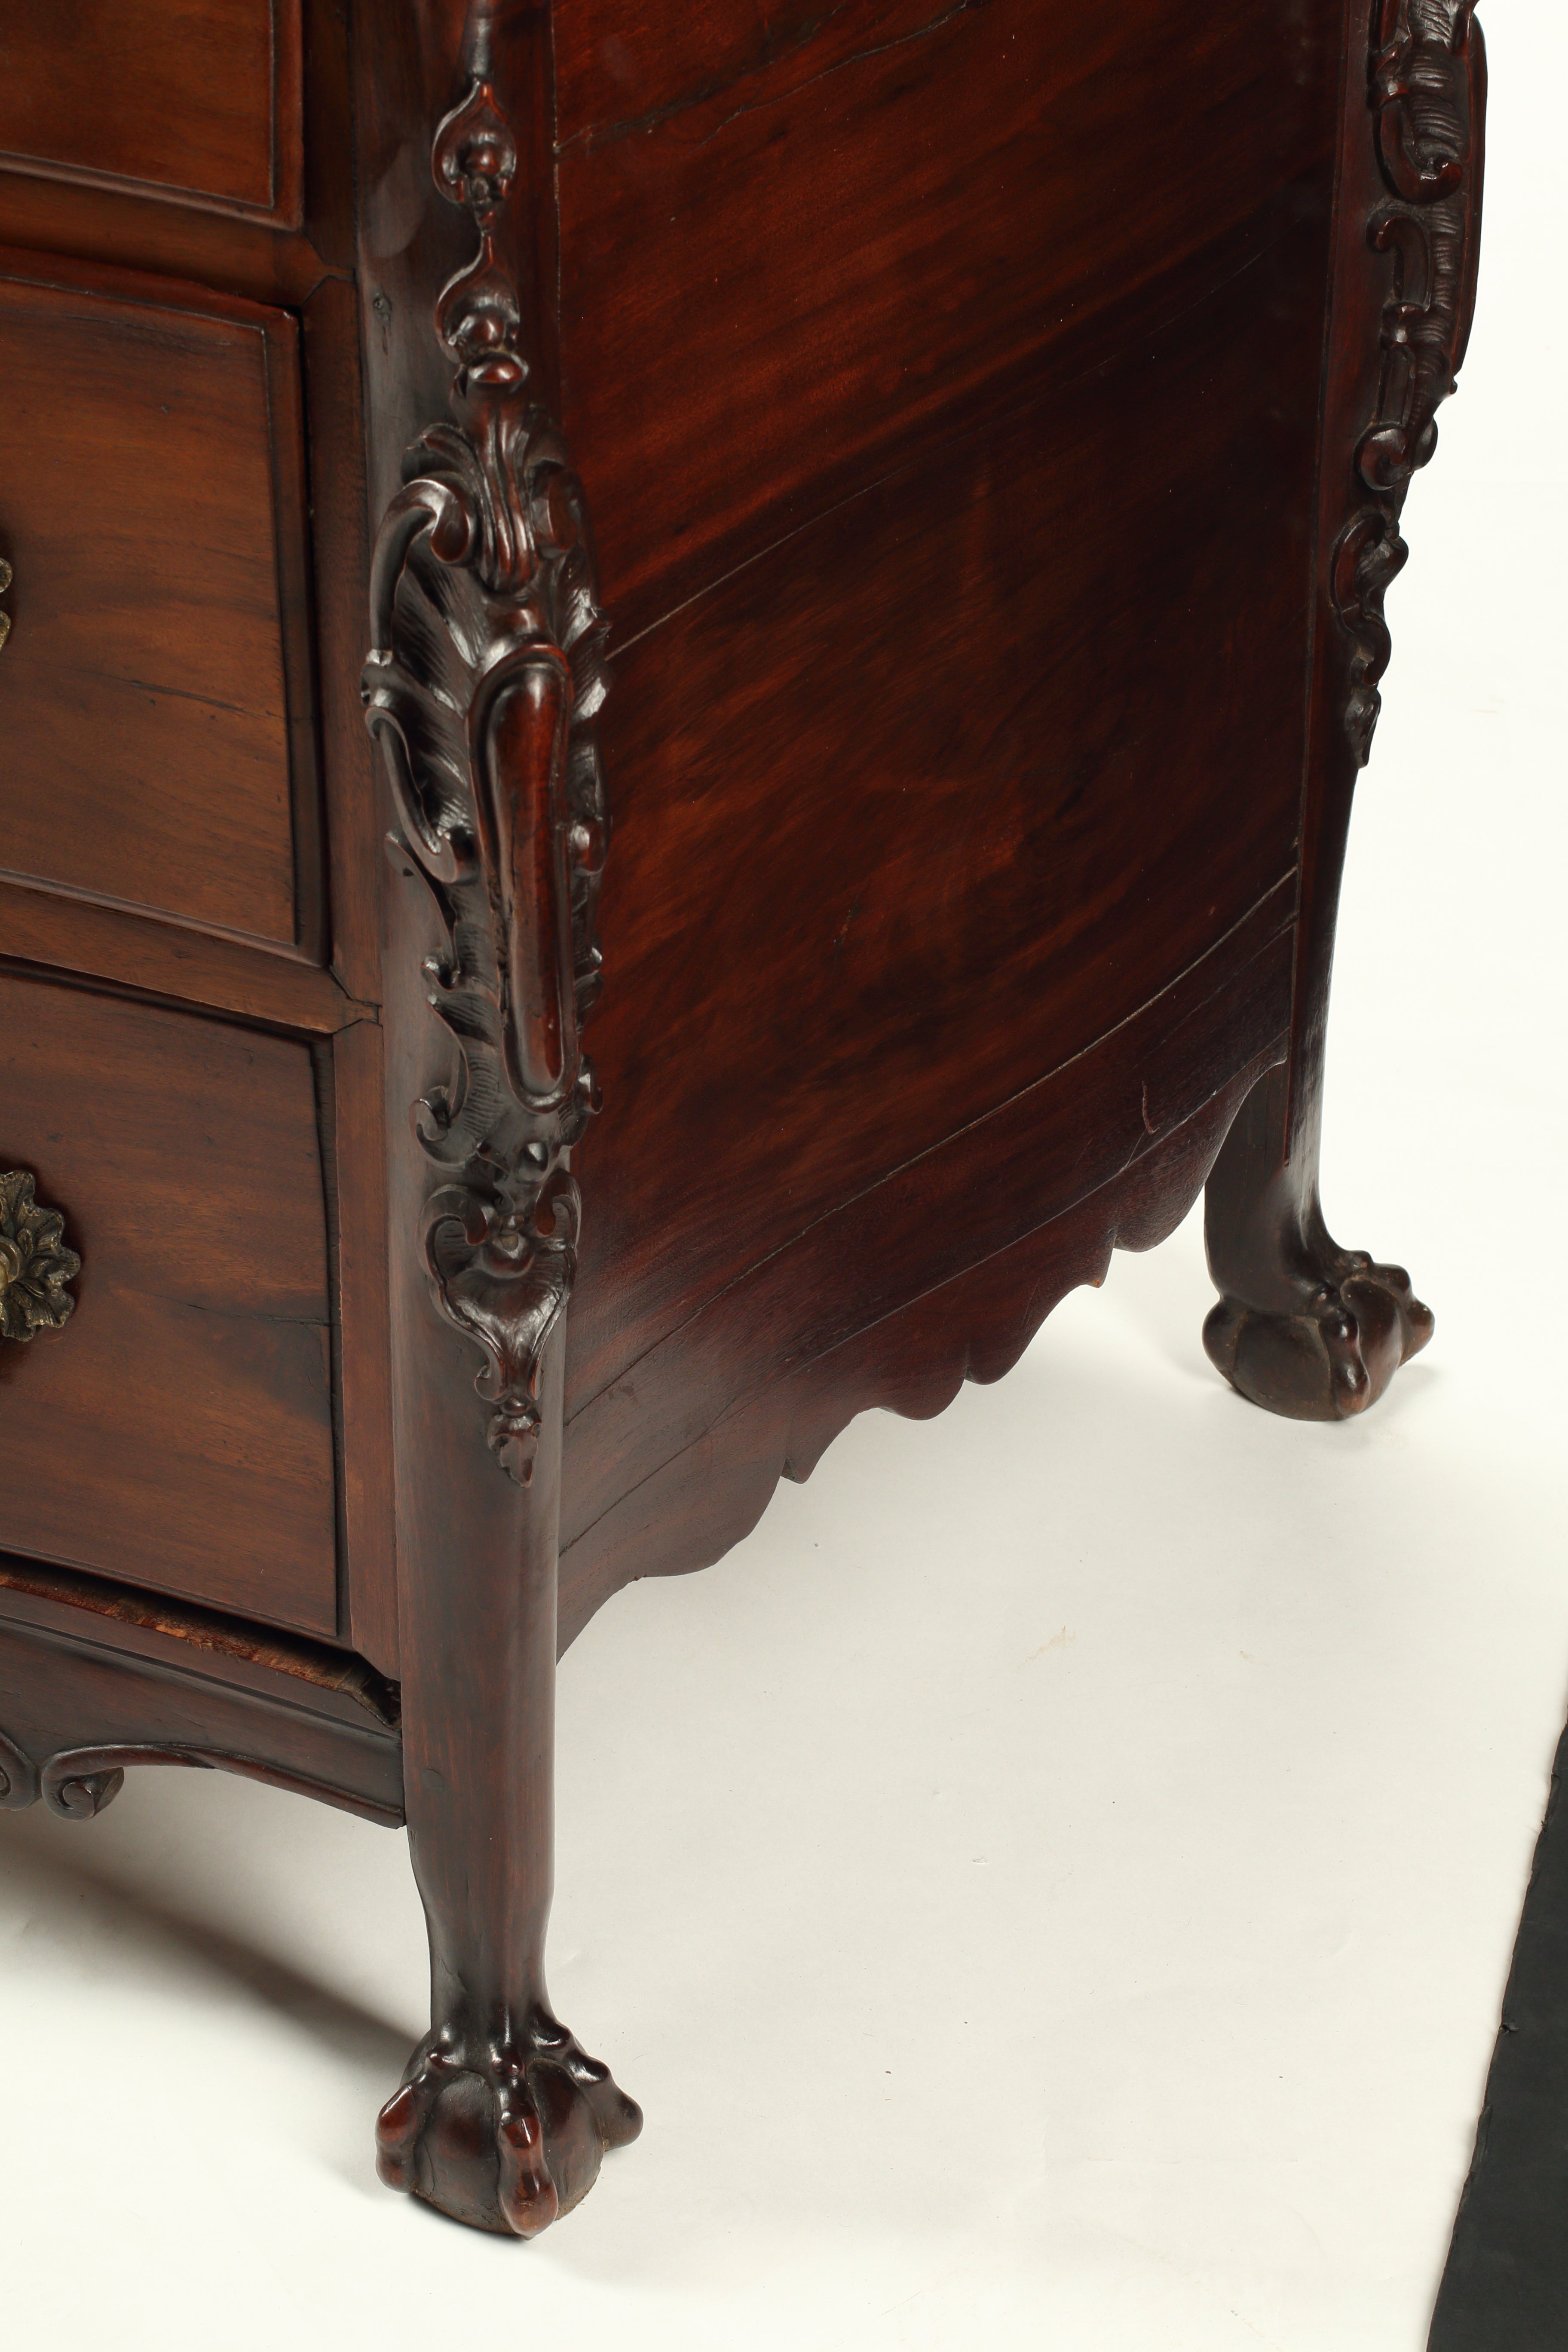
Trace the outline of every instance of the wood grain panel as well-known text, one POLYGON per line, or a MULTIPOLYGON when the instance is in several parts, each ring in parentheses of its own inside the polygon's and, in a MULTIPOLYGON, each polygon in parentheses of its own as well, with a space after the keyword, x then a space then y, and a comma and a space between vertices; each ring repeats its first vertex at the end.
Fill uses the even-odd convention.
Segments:
POLYGON ((375 1019, 375 1007, 352 999, 329 970, 259 950, 255 944, 218 934, 204 934, 35 886, 0 879, 0 959, 100 978, 147 994, 159 995, 289 1028, 329 1034, 354 1022, 375 1019))
POLYGON ((1196 1194, 1237 1105, 1263 1067, 1281 1055, 1290 999, 1292 877, 1287 877, 1225 940, 1126 1024, 935 1149, 899 1164, 710 1297, 577 1412, 567 1426, 562 1528, 563 1572, 575 1597, 562 1614, 564 1628, 627 1576, 705 1565, 753 1524, 780 1473, 805 1476, 831 1436, 868 1403, 935 1412, 965 1376, 996 1378, 1068 1287, 1101 1277, 1112 1245, 1144 1246, 1177 1223, 1196 1194), (985 1268, 1014 1253, 1030 1273, 1006 1311, 985 1268), (654 1535, 644 1486, 657 1486, 668 1523, 654 1535), (644 1529, 644 1562, 626 1545, 628 1526, 644 1529), (985 1309, 972 1324, 974 1277, 985 1309))
POLYGON ((564 420, 594 501, 606 593, 622 626, 633 629, 862 484, 904 440, 1005 377, 1038 377, 1046 352, 1183 262, 1207 254, 1210 282, 1329 193, 1340 26, 1328 11, 1225 0, 1195 12, 1182 0, 1134 0, 1110 11, 1067 0, 998 0, 969 6, 910 0, 759 12, 737 0, 708 0, 674 18, 643 0, 577 0, 556 22, 564 420))
MULTIPOLYGON (((733 1296, 720 1302, 687 1350, 687 1378, 653 1375, 647 1387, 667 1411, 679 1389, 700 1403, 682 1443, 641 1475, 627 1476, 625 1464, 606 1479, 601 1433, 578 1424, 568 1444, 570 1518, 561 1564, 558 1644, 563 1653, 597 1608, 620 1586, 646 1576, 689 1572, 712 1563, 755 1526, 781 1476, 803 1482, 834 1437, 859 1412, 877 1407, 923 1420, 942 1412, 966 1379, 986 1384, 1011 1370, 1048 1314, 1073 1287, 1104 1281, 1113 1249, 1149 1249, 1173 1232, 1196 1196, 1252 1075, 1253 1064, 1184 1120, 1140 1145, 1110 1180, 990 1255, 984 1234, 965 1234, 962 1196, 941 1221, 956 1271, 886 1313, 887 1294, 859 1309, 870 1318, 817 1355, 800 1349, 764 1374, 747 1328, 756 1302, 733 1296), (730 1374, 714 1379, 713 1341, 727 1324, 730 1374), (694 1360, 705 1353, 705 1379, 689 1379, 694 1360)), ((1276 1014, 1287 1000, 1288 936, 1279 939, 1270 963, 1254 968, 1251 1011, 1268 1015, 1271 974, 1276 1014)), ((986 1195, 1021 1179, 1039 1202, 1028 1146, 997 1187, 992 1138, 983 1143, 986 1195)), ((879 1199, 873 1214, 883 1232, 898 1229, 907 1201, 879 1199)), ((1136 1052, 1142 1039, 1122 1066, 1125 1094, 1140 1087, 1136 1052)), ((973 1192, 973 1160, 949 1192, 973 1192)))
POLYGON ((133 189, 178 201, 298 222, 302 173, 300 0, 7 0, 0 14, 0 165, 133 189))
POLYGON ((319 954, 319 869, 297 336, 286 315, 167 288, 96 292, 65 274, 46 284, 11 271, 0 278, 0 362, 14 462, 0 479, 0 548, 13 565, 12 630, 0 662, 0 723, 7 751, 0 782, 0 866, 7 874, 319 954))
POLYGON ((1305 723, 1301 656, 1311 586, 1307 532, 1322 289, 1306 238, 1240 274, 1172 334, 845 505, 620 654, 604 724, 617 826, 602 908, 609 981, 590 1035, 608 1108, 577 1151, 586 1218, 570 1330, 569 1412, 619 1378, 668 1327, 859 1191, 1080 1053, 1205 955, 1294 864, 1305 723))
POLYGON ((82 1257, 76 1311, 63 1331, 0 1346, 0 1547, 103 1572, 313 1633, 338 1632, 326 1223, 313 1068, 308 1045, 152 1006, 0 973, 0 1167, 32 1170, 39 1199, 65 1214, 68 1240, 82 1257))

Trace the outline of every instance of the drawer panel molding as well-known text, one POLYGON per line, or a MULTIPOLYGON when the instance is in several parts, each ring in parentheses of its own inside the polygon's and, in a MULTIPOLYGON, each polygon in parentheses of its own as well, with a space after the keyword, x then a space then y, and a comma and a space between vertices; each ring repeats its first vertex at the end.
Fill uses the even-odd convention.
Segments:
POLYGON ((340 1631, 331 1396, 331 1309, 327 1198, 311 1045, 74 985, 0 971, 0 1167, 17 1171, 16 1193, 36 1171, 36 1199, 68 1212, 69 1260, 81 1263, 68 1329, 29 1346, 0 1346, 0 1547, 331 1639, 340 1631), (49 1464, 68 1457, 68 1475, 48 1475, 49 1464))
POLYGON ((303 128, 301 0, 7 0, 0 16, 0 168, 198 207, 284 227, 298 226, 302 216, 303 128))
POLYGON ((0 370, 12 447, 26 453, 0 480, 0 548, 13 574, 6 603, 12 624, 0 668, 0 873, 25 886, 249 941, 277 955, 324 961, 324 908, 300 334, 290 314, 179 284, 21 256, 0 256, 0 370))

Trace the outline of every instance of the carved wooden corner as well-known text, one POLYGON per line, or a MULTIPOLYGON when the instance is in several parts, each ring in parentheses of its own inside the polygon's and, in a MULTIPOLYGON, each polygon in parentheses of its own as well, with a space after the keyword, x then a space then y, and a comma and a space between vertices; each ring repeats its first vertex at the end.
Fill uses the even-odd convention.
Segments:
POLYGON ((578 1032, 600 986, 594 913, 609 825, 594 724, 605 693, 605 631, 584 494, 524 353, 522 305, 501 232, 518 150, 489 75, 483 11, 476 12, 465 93, 437 131, 431 162, 437 189, 472 217, 479 250, 438 297, 434 328, 453 365, 452 422, 431 426, 410 449, 374 550, 364 704, 392 790, 399 871, 428 891, 439 946, 424 962, 425 993, 447 1037, 447 1071, 427 1083, 413 1108, 424 1201, 405 1245, 416 1256, 428 1318, 478 1346, 479 1412, 435 1329, 414 1342, 404 1366, 405 1446, 419 1492, 406 1515, 403 1563, 405 1772, 411 1843, 433 1948, 433 2024, 379 2121, 381 2178, 474 2226, 530 2237, 586 2193, 605 2149, 636 2136, 640 2112, 551 2015, 542 1969, 551 1874, 550 1790, 563 1320, 574 1280, 581 1206, 569 1156, 596 1103, 578 1032))
POLYGON ((480 233, 479 256, 441 294, 437 332, 458 367, 451 398, 457 424, 434 425, 405 455, 404 488, 384 515, 371 572, 373 646, 363 677, 368 723, 383 751, 404 848, 430 887, 446 945, 426 966, 429 1002, 458 1044, 458 1077, 433 1086, 416 1108, 420 1142, 445 1181, 429 1194, 419 1244, 441 1312, 484 1348, 489 1444, 510 1476, 526 1485, 536 1441, 538 1365, 573 1284, 579 1204, 567 1158, 595 1103, 592 1074, 579 1049, 578 1025, 599 991, 595 908, 608 827, 594 722, 605 694, 604 638, 585 504, 562 438, 531 389, 517 291, 496 257, 495 229, 517 159, 489 81, 478 79, 438 131, 432 162, 438 187, 471 211, 480 233))
POLYGON ((1318 1176, 1324 1031, 1340 873, 1355 773, 1369 759, 1391 647, 1384 595, 1407 558, 1399 523, 1411 480, 1436 448, 1436 410, 1452 389, 1467 344, 1474 305, 1483 184, 1486 58, 1473 0, 1373 0, 1363 92, 1353 91, 1346 185, 1362 218, 1351 222, 1361 273, 1341 249, 1343 314, 1379 321, 1370 408, 1352 417, 1330 406, 1325 461, 1327 645, 1319 652, 1289 1062, 1262 1081, 1236 1123, 1209 1180, 1205 1223, 1212 1274, 1222 1297, 1205 1325, 1205 1346, 1219 1370, 1251 1401, 1290 1417, 1339 1421, 1364 1410, 1432 1334, 1433 1319, 1403 1269, 1342 1248, 1331 1237, 1320 1204, 1318 1176))
POLYGON ((1362 499, 1339 535, 1330 561, 1334 612, 1354 647, 1343 718, 1359 765, 1366 764, 1381 705, 1378 686, 1390 660, 1391 640, 1384 613, 1384 594, 1408 558, 1398 524, 1411 479, 1436 452, 1437 407, 1451 392, 1467 347, 1474 309, 1484 172, 1485 46, 1472 0, 1375 0, 1368 87, 1381 194, 1366 222, 1367 245, 1388 262, 1376 402, 1355 450, 1354 469, 1362 499))

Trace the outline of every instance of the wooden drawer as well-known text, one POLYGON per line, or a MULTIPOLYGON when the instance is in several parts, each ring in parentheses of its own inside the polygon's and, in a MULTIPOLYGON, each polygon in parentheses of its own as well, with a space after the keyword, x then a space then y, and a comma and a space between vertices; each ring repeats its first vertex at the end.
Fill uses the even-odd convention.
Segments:
POLYGON ((137 193, 292 225, 300 219, 302 151, 300 0, 5 0, 0 14, 0 165, 63 179, 133 190, 137 193))
POLYGON ((0 1549, 67 1562, 308 1631, 332 1634, 338 1627, 326 1215, 311 1051, 308 1045, 82 989, 0 972, 0 1169, 30 1171, 39 1202, 64 1214, 67 1242, 82 1258, 69 1321, 25 1343, 0 1339, 0 1549))
POLYGON ((320 854, 311 708, 299 372, 295 325, 285 314, 141 280, 98 291, 50 267, 35 277, 14 264, 0 275, 0 370, 11 458, 0 481, 0 551, 15 574, 5 602, 13 625, 0 658, 0 869, 15 877, 258 940, 284 951, 320 956, 320 854))

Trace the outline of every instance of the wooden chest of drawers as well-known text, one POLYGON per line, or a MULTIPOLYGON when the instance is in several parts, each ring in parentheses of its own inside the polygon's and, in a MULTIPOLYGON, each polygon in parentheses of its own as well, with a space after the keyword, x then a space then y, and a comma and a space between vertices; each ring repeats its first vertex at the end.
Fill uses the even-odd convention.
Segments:
POLYGON ((1463 352, 1479 235, 1485 60, 1468 0, 1305 0, 1293 9, 871 0, 826 14, 514 0, 89 0, 69 14, 15 0, 0 30, 0 364, 11 426, 0 484, 0 1801, 92 1815, 140 1763, 219 1765, 408 1826, 433 1946, 433 2027, 380 2119, 383 2177, 482 2227, 531 2235, 583 2194, 638 2111, 551 2016, 544 1987, 554 1656, 618 1585, 714 1560, 862 1408, 924 1414, 1009 1366, 1061 1295, 1170 1231, 1206 1181, 1215 1365, 1258 1404, 1328 1420, 1362 1411, 1432 1328, 1403 1273, 1334 1244, 1316 1198, 1324 1014, 1344 827, 1375 722, 1402 505, 1463 352))

